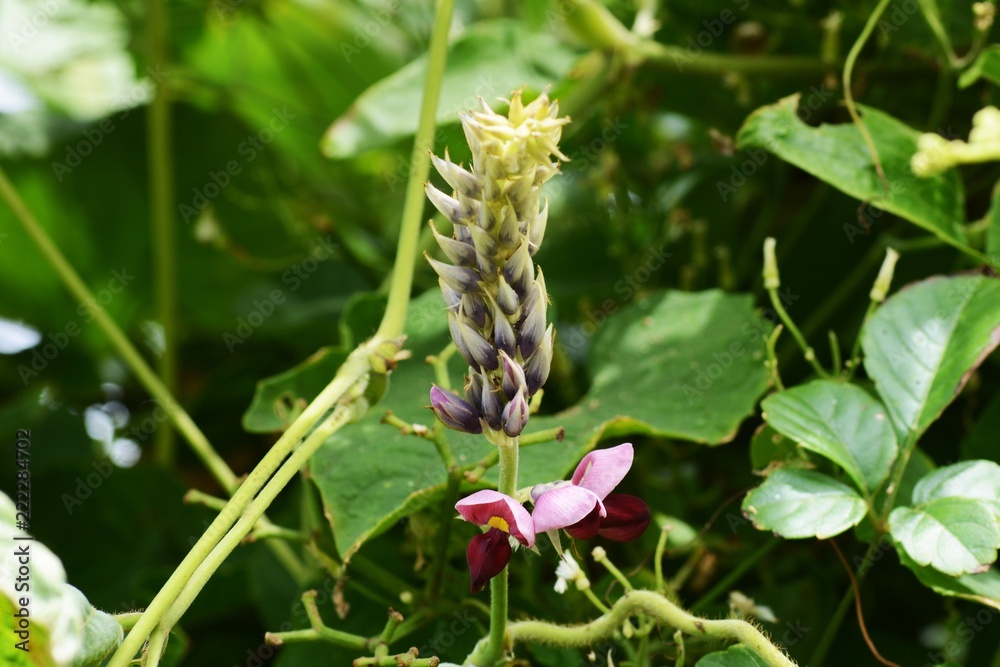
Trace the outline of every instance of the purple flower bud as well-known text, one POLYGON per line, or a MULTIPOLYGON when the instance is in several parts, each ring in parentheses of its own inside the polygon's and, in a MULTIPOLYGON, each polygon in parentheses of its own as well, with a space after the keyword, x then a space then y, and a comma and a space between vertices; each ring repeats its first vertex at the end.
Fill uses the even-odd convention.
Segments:
POLYGON ((531 287, 534 276, 533 266, 529 252, 527 242, 522 242, 503 266, 502 273, 503 277, 519 296, 525 297, 531 287))
POLYGON ((474 370, 470 369, 470 375, 466 377, 465 390, 466 400, 474 406, 481 406, 484 386, 484 380, 482 375, 474 370))
POLYGON ((480 275, 474 270, 470 268, 449 265, 433 259, 425 253, 425 257, 435 271, 444 282, 452 288, 460 292, 465 293, 475 292, 479 290, 480 275))
POLYGON ((444 160, 432 154, 431 159, 437 171, 454 190, 464 196, 473 199, 478 199, 481 193, 481 182, 476 176, 458 165, 451 162, 446 148, 444 160))
POLYGON ((494 389, 488 382, 484 387, 482 399, 482 406, 481 415, 491 429, 496 430, 500 430, 502 426, 502 401, 498 390, 494 389))
POLYGON ((462 294, 448 286, 444 281, 445 280, 439 278, 439 283, 446 307, 449 311, 457 313, 462 298, 462 294))
POLYGON ((476 252, 482 255, 493 257, 497 255, 499 246, 496 239, 488 232, 476 225, 468 227, 476 252))
POLYGON ((545 333, 546 324, 547 298, 543 274, 539 269, 538 278, 533 285, 524 302, 522 313, 522 320, 519 326, 519 347, 522 358, 528 358, 537 350, 545 333))
POLYGON ((462 296, 461 315, 474 325, 480 329, 486 329, 488 317, 488 312, 485 300, 480 294, 467 294, 462 296))
POLYGON ((448 219, 454 224, 458 225, 467 224, 467 220, 464 216, 462 207, 458 200, 440 191, 429 183, 425 185, 425 191, 428 198, 435 207, 448 219))
POLYGON ((498 280, 497 293, 497 301, 500 308, 506 315, 512 316, 517 312, 519 305, 519 299, 517 294, 501 275, 498 280))
POLYGON ((454 233, 455 239, 463 243, 472 244, 473 240, 470 230, 476 225, 454 225, 454 233))
POLYGON ((506 434, 511 437, 516 437, 521 433, 528 420, 529 414, 529 407, 523 391, 519 389, 515 396, 504 408, 501 417, 503 424, 503 429, 506 434))
POLYGON ((478 332, 461 318, 449 312, 449 326, 453 340, 459 352, 470 366, 490 371, 498 369, 499 364, 497 350, 478 332))
POLYGON ((498 240, 501 248, 508 250, 515 247, 520 239, 517 216, 512 206, 508 204, 502 211, 501 216, 498 233, 498 240))
POLYGON ((547 225, 548 211, 548 201, 546 200, 543 208, 528 229, 529 247, 529 252, 532 257, 536 254, 543 240, 547 225))
POLYGON ((503 372, 502 387, 505 395, 508 400, 512 400, 519 391, 527 392, 527 385, 524 371, 520 365, 504 352, 500 352, 501 366, 503 372))
POLYGON ((447 258, 454 264, 464 267, 470 267, 475 265, 476 259, 476 255, 475 248, 471 245, 452 238, 441 235, 433 224, 431 223, 432 232, 438 244, 441 248, 447 258))
POLYGON ((494 342, 497 349, 510 355, 514 354, 517 347, 517 341, 514 330, 510 322, 498 305, 495 305, 493 314, 494 326, 494 342))
POLYGON ((478 412, 473 405, 452 392, 444 390, 433 384, 430 393, 431 407, 438 419, 449 428, 468 433, 481 433, 482 429, 478 412))
POLYGON ((549 325, 537 350, 525 361, 524 368, 529 396, 533 396, 546 381, 549 375, 553 352, 553 341, 554 335, 553 326, 549 325))

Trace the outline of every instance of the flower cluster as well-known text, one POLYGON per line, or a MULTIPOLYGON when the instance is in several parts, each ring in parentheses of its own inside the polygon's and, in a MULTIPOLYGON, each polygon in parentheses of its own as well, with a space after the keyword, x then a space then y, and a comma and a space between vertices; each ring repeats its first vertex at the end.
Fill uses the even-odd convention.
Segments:
POLYGON ((558 172, 558 160, 568 159, 557 149, 562 127, 569 118, 558 118, 558 105, 543 94, 525 107, 518 91, 512 95, 508 116, 494 113, 484 101, 481 110, 460 116, 473 155, 471 172, 445 158, 432 157, 436 169, 453 190, 451 196, 428 184, 427 197, 455 227, 450 238, 432 230, 448 263, 427 259, 438 275, 447 308, 451 338, 469 366, 463 396, 434 386, 431 391, 431 408, 447 427, 464 432, 518 437, 528 420, 528 401, 547 380, 552 357, 553 329, 546 322, 547 295, 541 270, 536 273, 532 258, 542 243, 547 221, 547 204, 540 209, 541 186, 558 172))
MULTIPOLYGON (((563 529, 574 538, 586 540, 599 536, 616 541, 627 541, 640 537, 651 521, 647 504, 635 496, 611 493, 627 473, 633 462, 633 447, 629 442, 615 447, 588 453, 577 467, 571 479, 537 485, 530 491, 534 507, 530 515, 524 507, 513 498, 492 490, 479 491, 458 502, 456 506, 463 519, 489 530, 471 539, 467 552, 473 594, 481 590, 490 579, 500 573, 511 559, 513 542, 529 548, 534 545, 536 534, 563 529)), ((570 577, 569 570, 564 570, 565 578, 576 578, 576 572, 570 577)))

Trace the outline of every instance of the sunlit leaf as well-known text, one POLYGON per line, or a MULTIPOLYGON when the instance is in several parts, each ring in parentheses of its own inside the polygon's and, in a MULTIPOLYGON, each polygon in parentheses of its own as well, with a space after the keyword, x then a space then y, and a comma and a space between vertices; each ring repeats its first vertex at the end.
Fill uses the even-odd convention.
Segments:
POLYGON ((742 509, 758 529, 771 531, 788 539, 815 537, 823 539, 837 535, 860 522, 866 512, 865 501, 850 487, 822 473, 808 470, 781 468, 772 473, 762 484, 751 491, 744 499, 742 509))

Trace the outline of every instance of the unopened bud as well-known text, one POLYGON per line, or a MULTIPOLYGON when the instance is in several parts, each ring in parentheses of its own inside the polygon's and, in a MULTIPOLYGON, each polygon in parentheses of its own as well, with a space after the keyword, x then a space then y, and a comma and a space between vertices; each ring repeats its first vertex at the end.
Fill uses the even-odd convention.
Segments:
POLYGON ((449 428, 468 433, 482 433, 478 412, 474 406, 464 399, 453 393, 433 385, 430 392, 431 408, 440 421, 449 428))
POLYGON ((764 267, 763 271, 764 287, 769 290, 780 288, 780 278, 775 253, 776 240, 772 237, 767 237, 764 242, 764 267))
POLYGON ((512 400, 515 395, 520 391, 527 391, 527 385, 524 371, 520 365, 504 352, 500 352, 501 366, 503 373, 502 388, 508 400, 512 400))
POLYGON ((886 256, 882 264, 878 275, 870 293, 870 299, 876 303, 880 303, 884 302, 890 288, 894 273, 894 269, 899 257, 898 252, 891 247, 886 249, 886 256))
POLYGON ((528 420, 529 414, 529 410, 527 402, 524 395, 524 391, 519 389, 513 399, 504 407, 501 418, 503 423, 503 429, 506 434, 511 437, 519 436, 528 420))

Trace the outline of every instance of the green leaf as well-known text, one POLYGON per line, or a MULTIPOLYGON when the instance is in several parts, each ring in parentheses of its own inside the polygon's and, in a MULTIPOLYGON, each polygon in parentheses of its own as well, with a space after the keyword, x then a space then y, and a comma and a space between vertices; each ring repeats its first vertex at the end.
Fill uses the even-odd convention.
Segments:
POLYGON ((823 539, 836 535, 858 524, 866 514, 866 505, 863 499, 850 487, 824 474, 808 470, 782 468, 775 471, 762 484, 751 491, 744 499, 742 509, 758 529, 771 531, 788 539, 815 537, 823 539))
POLYGON ((333 378, 348 355, 340 348, 324 347, 298 365, 282 373, 259 381, 251 404, 243 416, 243 428, 250 433, 270 433, 284 430, 333 378))
POLYGON ((755 471, 769 470, 772 465, 778 466, 803 464, 808 462, 803 451, 795 441, 784 436, 769 425, 765 423, 756 430, 750 444, 750 454, 752 467, 755 471))
MULTIPOLYGON (((764 365, 764 337, 769 330, 764 319, 755 314, 750 296, 727 294, 718 289, 695 293, 669 291, 643 299, 619 311, 595 334, 589 357, 593 383, 581 406, 595 405, 594 411, 605 416, 627 415, 645 422, 633 431, 711 444, 730 442, 743 419, 753 412, 755 402, 768 385, 768 373, 764 365)), ((569 336, 561 343, 571 346, 575 341, 569 336)))
POLYGON ((918 438, 961 391, 973 371, 1000 342, 1000 280, 978 276, 957 276, 953 277, 935 277, 909 286, 894 295, 879 308, 864 329, 862 336, 865 370, 874 381, 899 433, 918 438))
POLYGON ((1000 465, 990 461, 979 460, 962 462, 941 468, 929 474, 919 481, 913 490, 913 505, 919 505, 943 498, 964 498, 982 501, 992 508, 1000 521, 1000 465))
POLYGON ((985 243, 986 253, 991 263, 995 266, 1000 266, 1000 184, 996 184, 993 190, 990 208, 987 214, 986 240, 985 243))
POLYGON ((1000 610, 1000 573, 994 568, 980 574, 965 574, 955 577, 949 576, 929 567, 924 567, 915 562, 902 544, 896 541, 896 547, 901 563, 913 572, 921 583, 941 595, 966 599, 1000 610))
POLYGON ((929 566, 951 576, 984 572, 996 560, 998 547, 1000 543, 1000 528, 991 509, 980 501, 962 498, 940 498, 915 507, 897 507, 891 513, 889 519, 890 530, 894 539, 901 543, 913 560, 920 565, 929 566))
POLYGON ((71 586, 66 586, 72 591, 68 597, 72 599, 81 612, 82 620, 83 640, 81 649, 72 663, 72 667, 96 667, 102 664, 114 651, 123 640, 123 630, 121 626, 111 615, 93 608, 83 593, 71 586))
POLYGON ((961 74, 958 84, 960 88, 965 88, 973 84, 980 78, 984 78, 996 85, 1000 85, 1000 45, 995 45, 986 46, 973 63, 961 74))
MULTIPOLYGON (((498 97, 507 97, 514 90, 524 87, 538 91, 562 79, 574 63, 576 54, 549 34, 528 32, 516 21, 499 19, 478 22, 470 27, 450 45, 437 113, 438 126, 458 122, 458 114, 478 106, 477 95, 491 102, 498 97)), ((328 130, 322 141, 323 153, 332 158, 345 158, 370 149, 386 145, 416 132, 427 65, 426 56, 421 56, 396 72, 368 88, 328 130)))
POLYGON ((779 432, 799 442, 802 447, 826 457, 842 467, 866 496, 871 496, 888 475, 898 452, 898 447, 893 427, 881 403, 859 387, 821 379, 770 396, 761 403, 766 421, 779 432))
POLYGON ((803 122, 796 113, 800 96, 796 94, 782 99, 775 104, 759 108, 750 115, 736 137, 740 148, 759 147, 829 183, 851 196, 906 219, 931 232, 951 244, 964 249, 964 235, 960 224, 964 219, 964 190, 957 172, 951 170, 928 179, 919 179, 910 171, 909 161, 917 149, 918 132, 885 113, 869 107, 858 105, 864 122, 873 139, 887 179, 892 186, 887 193, 875 168, 869 151, 857 127, 850 123, 812 127, 803 122))
POLYGON ((704 656, 695 664, 695 667, 767 667, 768 663, 761 658, 749 648, 742 646, 731 646, 727 650, 714 652, 704 656))
MULTIPOLYGON (((696 294, 670 291, 654 294, 616 312, 592 338, 588 367, 595 377, 590 390, 578 404, 559 414, 531 417, 526 433, 562 426, 567 430, 564 440, 524 448, 521 453, 519 487, 565 478, 585 453, 604 438, 638 434, 679 438, 713 444, 730 439, 766 387, 768 374, 763 365, 765 321, 754 314, 750 297, 715 290, 696 294)), ((431 443, 380 423, 385 407, 406 422, 434 425, 434 415, 424 407, 435 373, 422 359, 443 349, 449 340, 443 305, 439 291, 432 289, 411 303, 405 330, 414 359, 404 362, 392 373, 388 392, 379 408, 330 439, 311 460, 313 476, 332 522, 338 549, 345 558, 400 519, 438 500, 446 482, 445 470, 431 443)), ((446 432, 459 464, 472 464, 487 455, 491 448, 482 437, 446 432)), ((448 367, 456 385, 467 369, 457 354, 448 367)), ((575 345, 576 338, 557 339, 561 345, 575 345)), ((486 480, 496 480, 494 468, 486 480)))

